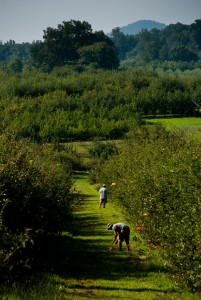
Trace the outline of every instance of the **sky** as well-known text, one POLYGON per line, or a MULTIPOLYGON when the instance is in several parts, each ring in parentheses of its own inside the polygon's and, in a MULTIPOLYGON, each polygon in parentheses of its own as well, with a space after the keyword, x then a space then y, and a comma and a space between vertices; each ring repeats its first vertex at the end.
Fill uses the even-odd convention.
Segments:
POLYGON ((13 39, 16 43, 31 42, 39 40, 43 41, 43 31, 49 27, 56 28, 64 21, 68 22, 71 20, 87 21, 91 26, 93 31, 98 31, 102 30, 107 34, 117 27, 122 27, 140 20, 150 20, 160 22, 167 25, 179 22, 188 25, 194 23, 194 21, 201 18, 201 0, 0 0, 0 40, 4 43, 13 39))

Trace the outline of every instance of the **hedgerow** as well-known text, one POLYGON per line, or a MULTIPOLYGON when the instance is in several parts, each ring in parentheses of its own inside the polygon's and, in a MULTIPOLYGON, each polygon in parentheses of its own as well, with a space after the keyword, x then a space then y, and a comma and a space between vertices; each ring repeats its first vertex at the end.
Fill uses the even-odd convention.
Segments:
POLYGON ((19 263, 23 267, 32 267, 31 249, 34 249, 36 240, 41 236, 55 235, 59 234, 68 228, 77 195, 71 192, 72 180, 72 166, 68 163, 65 164, 58 159, 58 155, 55 149, 53 150, 50 145, 34 145, 30 142, 25 140, 17 140, 15 135, 3 134, 0 137, 0 234, 0 266, 19 267, 19 263))
POLYGON ((143 226, 144 229, 141 234, 150 246, 158 247, 161 252, 174 271, 175 275, 180 282, 186 284, 194 291, 201 289, 201 227, 200 223, 201 207, 201 168, 200 141, 189 137, 179 130, 169 133, 162 128, 156 128, 149 132, 143 132, 143 130, 138 130, 137 138, 128 141, 126 146, 119 155, 110 158, 97 172, 100 180, 106 182, 108 185, 115 181, 116 185, 110 187, 110 200, 119 206, 130 221, 133 226, 143 226))

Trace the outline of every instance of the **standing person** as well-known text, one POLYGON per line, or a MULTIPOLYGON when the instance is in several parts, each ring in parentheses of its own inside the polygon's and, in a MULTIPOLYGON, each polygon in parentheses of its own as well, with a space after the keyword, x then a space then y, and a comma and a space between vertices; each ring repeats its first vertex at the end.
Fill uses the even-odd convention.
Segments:
POLYGON ((118 243, 118 248, 121 252, 122 246, 122 242, 125 240, 126 245, 127 249, 127 251, 130 251, 130 247, 129 243, 130 237, 130 229, 128 225, 123 223, 118 223, 114 224, 110 223, 107 226, 108 230, 113 230, 114 232, 114 238, 111 244, 118 243))
POLYGON ((108 191, 105 184, 102 184, 104 185, 100 188, 99 192, 100 196, 99 208, 101 208, 102 203, 103 205, 103 207, 104 209, 107 202, 107 199, 108 191))

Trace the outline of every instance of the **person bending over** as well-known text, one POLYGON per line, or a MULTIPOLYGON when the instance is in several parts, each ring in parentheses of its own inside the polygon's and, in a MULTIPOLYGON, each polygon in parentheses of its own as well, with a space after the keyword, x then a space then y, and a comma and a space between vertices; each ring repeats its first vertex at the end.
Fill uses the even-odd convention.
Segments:
POLYGON ((130 251, 130 247, 129 243, 130 237, 130 229, 128 225, 123 223, 118 223, 114 224, 110 223, 107 226, 108 230, 113 230, 114 232, 114 238, 111 243, 111 244, 118 243, 118 248, 121 252, 122 248, 122 244, 124 240, 126 244, 126 246, 128 251, 130 251))

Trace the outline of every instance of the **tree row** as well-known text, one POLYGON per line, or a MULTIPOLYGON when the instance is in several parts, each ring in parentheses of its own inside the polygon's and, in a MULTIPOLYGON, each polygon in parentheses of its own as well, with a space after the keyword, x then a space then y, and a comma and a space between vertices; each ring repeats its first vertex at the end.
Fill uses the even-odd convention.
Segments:
POLYGON ((196 115, 196 104, 200 102, 201 94, 201 88, 200 79, 196 78, 187 78, 183 79, 173 78, 169 76, 160 76, 154 72, 146 72, 141 70, 135 71, 118 71, 75 72, 69 73, 69 69, 61 68, 49 74, 35 72, 24 73, 21 75, 9 75, 5 73, 1 73, 0 93, 0 118, 3 130, 7 128, 16 130, 20 136, 32 138, 38 141, 52 141, 56 139, 59 141, 78 140, 88 140, 97 137, 102 139, 115 138, 123 138, 125 135, 144 122, 144 117, 151 115, 183 115, 192 116, 196 115))

